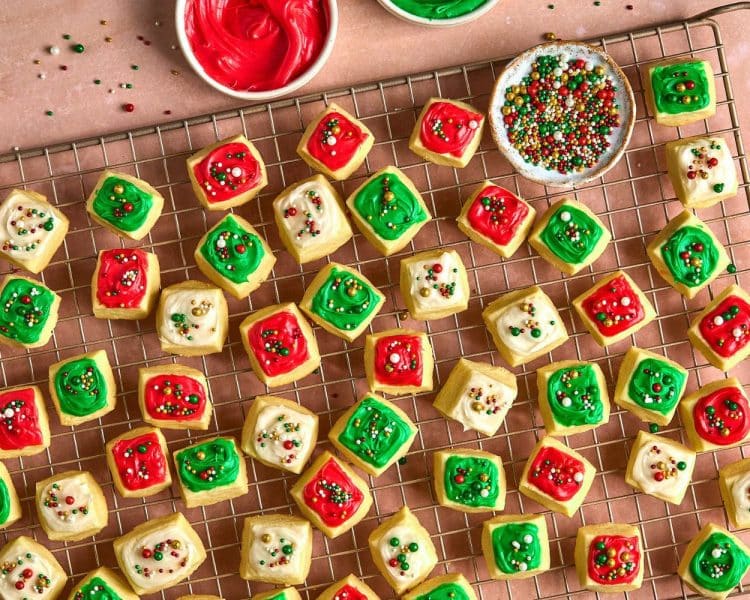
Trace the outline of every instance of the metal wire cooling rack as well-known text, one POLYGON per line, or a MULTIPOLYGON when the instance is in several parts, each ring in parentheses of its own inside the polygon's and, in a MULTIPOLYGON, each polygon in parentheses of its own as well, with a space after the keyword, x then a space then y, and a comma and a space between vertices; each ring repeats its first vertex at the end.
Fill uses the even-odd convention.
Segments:
MULTIPOLYGON (((399 256, 382 259, 359 234, 330 259, 355 264, 387 294, 387 305, 373 323, 374 331, 403 324, 427 328, 436 354, 436 390, 460 356, 494 362, 498 360, 480 317, 483 306, 505 290, 538 282, 561 309, 572 339, 547 360, 576 356, 601 363, 612 389, 626 342, 602 351, 571 313, 570 302, 598 276, 621 266, 633 275, 658 309, 659 318, 630 342, 662 352, 690 368, 690 388, 722 376, 692 350, 684 335, 691 315, 733 279, 750 288, 750 180, 720 29, 711 18, 720 12, 750 8, 750 3, 741 3, 686 21, 594 40, 616 59, 630 78, 637 98, 638 120, 625 158, 603 178, 573 192, 604 219, 616 239, 591 269, 567 278, 525 248, 506 261, 465 239, 454 224, 462 201, 476 183, 488 177, 524 196, 540 211, 563 194, 517 178, 487 137, 469 167, 459 171, 427 164, 408 151, 407 140, 422 103, 432 95, 460 98, 484 110, 503 60, 468 65, 101 137, 0 156, 1 188, 26 187, 47 194, 72 220, 64 246, 41 277, 63 297, 60 319, 51 345, 30 352, 0 349, 2 386, 36 383, 46 388, 48 364, 85 350, 106 349, 114 365, 119 393, 117 409, 98 422, 65 429, 51 413, 53 440, 46 454, 7 462, 23 503, 24 518, 2 534, 5 539, 29 533, 50 548, 75 580, 98 565, 115 566, 111 540, 146 519, 181 509, 209 548, 208 559, 189 581, 162 594, 167 599, 186 593, 215 593, 229 600, 245 598, 265 587, 243 582, 237 575, 241 521, 248 514, 293 511, 288 492, 293 478, 250 461, 250 494, 209 508, 185 510, 174 488, 145 500, 120 498, 114 492, 103 458, 104 441, 140 424, 136 393, 137 367, 174 360, 161 354, 151 319, 140 322, 99 321, 91 315, 90 282, 97 250, 126 243, 88 220, 83 202, 104 166, 119 168, 150 181, 166 198, 165 212, 143 245, 160 256, 164 286, 199 274, 191 256, 199 237, 221 216, 202 211, 187 182, 184 160, 194 149, 240 131, 255 141, 268 164, 270 186, 255 202, 239 209, 268 239, 279 259, 272 277, 246 301, 230 300, 230 337, 222 354, 179 361, 207 372, 216 411, 209 433, 166 432, 171 451, 216 432, 238 436, 249 399, 265 390, 252 374, 238 336, 238 324, 250 310, 280 301, 297 301, 323 262, 298 267, 281 246, 271 214, 271 198, 285 186, 311 173, 293 151, 305 124, 331 99, 363 118, 378 140, 364 167, 340 188, 351 192, 367 175, 390 163, 402 168, 424 194, 435 217, 405 252, 448 245, 458 250, 469 269, 472 293, 469 310, 453 318, 422 324, 409 322, 397 289, 399 256), (709 131, 726 136, 736 157, 742 182, 738 197, 700 213, 726 246, 738 270, 733 276, 725 275, 692 301, 686 301, 653 272, 644 252, 648 241, 680 208, 665 174, 662 144, 669 139, 709 131), (645 117, 640 67, 657 58, 690 55, 710 60, 717 75, 718 111, 710 121, 679 129, 661 128, 645 117), (93 540, 69 544, 49 542, 35 519, 33 483, 53 473, 73 468, 91 470, 103 486, 110 508, 110 525, 93 540)), ((481 599, 583 596, 572 565, 575 534, 580 524, 607 521, 638 523, 644 538, 646 576, 642 589, 630 596, 672 598, 688 596, 674 570, 689 539, 708 521, 726 525, 717 486, 717 467, 741 457, 740 449, 700 454, 686 501, 676 507, 634 492, 623 480, 629 442, 642 425, 629 414, 615 409, 607 426, 567 439, 597 466, 596 481, 582 509, 571 519, 548 512, 517 493, 518 478, 532 446, 543 432, 537 408, 534 369, 542 360, 517 371, 520 394, 500 433, 485 439, 443 419, 432 407, 432 393, 395 400, 419 425, 419 434, 405 462, 370 483, 375 502, 370 515, 351 532, 331 542, 316 531, 313 566, 302 596, 313 599, 325 585, 352 572, 362 577, 385 598, 393 597, 372 563, 366 543, 368 532, 405 502, 432 533, 441 560, 436 572, 461 571, 473 582, 481 599), (431 451, 456 446, 480 447, 501 454, 508 474, 507 512, 545 512, 550 533, 552 570, 531 580, 509 584, 490 581, 480 551, 480 522, 489 515, 466 515, 436 506, 431 486, 431 451)), ((362 338, 349 345, 318 329, 323 362, 320 372, 275 393, 295 399, 321 415, 321 441, 334 421, 364 390, 362 338)), ((677 418, 664 434, 684 438, 677 418)), ((750 375, 739 367, 734 374, 749 381, 750 375)))

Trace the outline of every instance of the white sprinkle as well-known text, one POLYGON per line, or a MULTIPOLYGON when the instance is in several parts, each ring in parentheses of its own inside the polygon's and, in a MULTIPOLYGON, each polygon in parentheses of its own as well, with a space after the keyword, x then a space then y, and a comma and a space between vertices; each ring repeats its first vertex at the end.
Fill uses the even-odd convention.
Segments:
POLYGON ((60 48, 57 46, 50 46, 48 49, 49 54, 56 56, 60 54, 60 48))
POLYGON ((489 490, 488 490, 485 488, 480 491, 480 496, 484 498, 488 497, 489 495, 489 490))
POLYGON ((572 216, 570 212, 566 211, 565 211, 560 214, 560 217, 561 221, 565 222, 569 222, 571 220, 572 216))
POLYGON ((42 80, 46 79, 46 74, 42 72, 38 74, 38 78, 42 80))
POLYGON ((231 170, 231 175, 234 177, 239 177, 242 175, 242 171, 240 167, 234 166, 231 170))
POLYGON ((226 242, 223 238, 219 238, 216 243, 217 247, 221 248, 225 248, 226 246, 226 242))
POLYGON ((520 549, 520 544, 518 541, 514 540, 511 543, 512 547, 516 549, 520 549))
POLYGON ((566 397, 562 399, 561 403, 563 407, 570 407, 572 403, 572 400, 568 397, 566 397))
POLYGON ((477 121, 472 119, 472 120, 469 121, 468 125, 470 129, 474 130, 478 128, 478 123, 477 121))
POLYGON ((337 140, 335 136, 332 135, 328 137, 326 143, 330 146, 332 146, 336 145, 337 141, 337 140))
POLYGON ((733 337, 738 338, 742 336, 743 332, 742 328, 740 327, 735 327, 732 331, 732 333, 733 337))
POLYGON ((586 70, 590 71, 594 69, 594 65, 593 62, 589 61, 585 63, 585 66, 586 70))
POLYGON ((522 571, 526 571, 528 567, 526 562, 520 562, 518 565, 519 570, 522 571))
POLYGON ((719 548, 714 548, 711 553, 713 558, 720 558, 722 555, 722 550, 719 548))
POLYGON ((584 474, 581 472, 576 472, 574 476, 574 480, 579 483, 583 481, 584 477, 584 474))
POLYGON ((714 325, 719 326, 723 325, 724 321, 723 317, 720 315, 718 315, 714 317, 713 321, 714 325))
POLYGON ((528 545, 529 543, 530 545, 533 541, 533 537, 530 534, 526 534, 523 539, 523 542, 528 545))
POLYGON ((11 418, 14 416, 14 412, 12 408, 8 408, 4 411, 3 415, 4 413, 5 418, 11 418))
POLYGON ((393 364, 396 364, 400 362, 400 355, 397 353, 392 353, 389 357, 389 362, 393 364))
POLYGON ((563 139, 563 133, 560 131, 555 131, 553 135, 553 138, 558 141, 563 139))
POLYGON ((630 305, 631 304, 631 300, 630 297, 623 297, 620 301, 621 305, 626 307, 630 305))

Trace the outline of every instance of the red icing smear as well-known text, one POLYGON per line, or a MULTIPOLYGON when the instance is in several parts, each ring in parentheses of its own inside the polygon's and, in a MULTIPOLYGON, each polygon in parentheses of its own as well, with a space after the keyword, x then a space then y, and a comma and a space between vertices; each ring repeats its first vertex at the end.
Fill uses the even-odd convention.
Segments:
POLYGON ((545 446, 540 449, 531 466, 528 473, 528 482, 536 487, 545 494, 559 501, 568 501, 579 492, 585 473, 584 464, 579 460, 553 447, 545 446), (554 474, 550 472, 553 468, 555 470, 554 474))
POLYGON ((159 439, 155 433, 148 433, 130 439, 118 441, 112 448, 112 453, 117 470, 124 487, 133 491, 140 490, 160 484, 165 481, 167 471, 166 458, 159 443, 159 439))
POLYGON ((476 196, 467 213, 467 219, 472 228, 499 246, 506 246, 514 239, 520 226, 529 213, 528 206, 511 192, 499 186, 487 186, 476 196))
POLYGON ((338 112, 329 112, 319 122, 307 143, 307 150, 312 156, 330 170, 335 171, 348 165, 358 150, 369 136, 357 125, 338 112), (332 144, 331 140, 336 140, 332 144))
POLYGON ((138 249, 111 249, 101 253, 96 292, 98 302, 107 308, 137 308, 142 302, 146 292, 147 284, 147 272, 148 266, 146 253, 138 249))
POLYGON ((598 536, 593 539, 589 547, 588 562, 588 570, 589 578, 598 583, 606 585, 614 585, 630 583, 636 579, 641 567, 641 556, 638 537, 614 536, 598 536), (602 543, 605 547, 601 548, 602 543))
POLYGON ((248 339, 253 352, 264 373, 269 376, 275 376, 290 372, 305 362, 309 357, 308 344, 295 315, 288 311, 281 311, 253 325, 248 332, 248 339))
POLYGON ((180 375, 158 375, 148 380, 145 384, 145 395, 144 402, 147 414, 152 418, 167 421, 191 421, 200 420, 204 413, 206 405, 206 391, 202 383, 191 377, 180 375))
POLYGON ((323 522, 330 527, 337 527, 346 522, 360 507, 364 499, 364 495, 350 479, 334 459, 330 459, 316 474, 303 489, 303 495, 306 505, 318 514, 323 522))
POLYGON ((374 367, 376 380, 387 385, 404 386, 420 386, 423 378, 423 368, 421 352, 421 340, 418 336, 394 335, 378 339, 375 346, 374 367))
POLYGON ((597 328, 602 335, 609 337, 616 335, 630 328, 644 319, 645 312, 637 295, 624 276, 617 276, 591 293, 583 302, 583 307, 590 319, 595 323, 597 328))
POLYGON ((329 26, 326 1, 321 0, 189 0, 186 5, 185 18, 185 32, 193 53, 207 75, 219 83, 232 89, 246 91, 261 91, 281 88, 303 74, 321 54, 328 34, 329 26))
POLYGON ((468 111, 449 102, 434 102, 428 109, 421 123, 420 139, 425 148, 439 154, 449 154, 461 158, 474 138, 477 130, 483 119, 483 115, 468 111))
POLYGON ((194 174, 197 182, 204 191, 209 202, 222 202, 233 198, 257 186, 261 180, 262 172, 258 162, 245 144, 234 142, 217 147, 194 167, 194 174))
POLYGON ((333 596, 334 600, 368 600, 368 597, 354 587, 349 585, 345 585, 336 592, 333 596))
POLYGON ((700 333, 706 342, 717 355, 724 357, 731 357, 746 346, 750 340, 750 305, 738 296, 730 295, 700 321, 699 326, 700 333))
POLYGON ((33 388, 25 388, 0 394, 0 450, 18 450, 28 447, 42 445, 43 437, 39 422, 39 417, 33 388))
POLYGON ((723 446, 737 443, 744 439, 750 431, 750 411, 747 400, 739 389, 733 386, 729 386, 720 389, 698 400, 693 409, 694 426, 699 436, 710 443, 723 446))

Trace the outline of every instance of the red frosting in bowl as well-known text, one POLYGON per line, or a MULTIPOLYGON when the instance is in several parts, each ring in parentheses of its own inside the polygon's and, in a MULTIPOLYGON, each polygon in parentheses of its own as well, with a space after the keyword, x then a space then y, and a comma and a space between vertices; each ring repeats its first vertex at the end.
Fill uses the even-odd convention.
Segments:
POLYGON ((303 74, 321 54, 329 29, 328 11, 325 0, 188 0, 185 12, 185 32, 194 55, 209 77, 231 89, 245 91, 263 91, 281 88, 303 74))

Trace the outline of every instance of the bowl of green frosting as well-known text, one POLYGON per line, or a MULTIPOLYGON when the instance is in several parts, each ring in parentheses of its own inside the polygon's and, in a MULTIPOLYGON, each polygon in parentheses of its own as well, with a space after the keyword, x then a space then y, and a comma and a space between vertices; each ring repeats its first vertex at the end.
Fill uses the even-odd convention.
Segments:
POLYGON ((434 27, 448 27, 462 24, 478 18, 490 11, 501 0, 378 0, 385 9, 394 15, 404 20, 422 25, 434 27))

